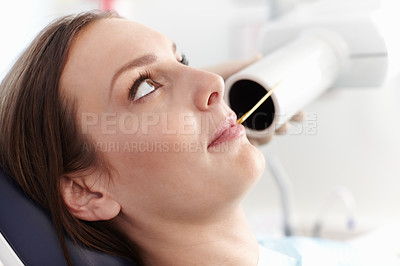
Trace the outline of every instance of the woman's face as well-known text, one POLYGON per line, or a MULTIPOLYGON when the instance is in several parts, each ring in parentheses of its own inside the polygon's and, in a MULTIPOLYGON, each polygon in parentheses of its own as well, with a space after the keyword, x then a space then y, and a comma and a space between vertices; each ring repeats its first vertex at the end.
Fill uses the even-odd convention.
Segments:
MULTIPOLYGON (((171 40, 159 33, 142 25, 122 19, 113 18, 95 22, 83 30, 73 43, 61 80, 61 90, 68 95, 73 96, 77 99, 77 120, 84 135, 89 136, 94 143, 94 149, 101 153, 113 170, 107 188, 112 196, 121 206, 123 212, 133 214, 148 214, 165 215, 172 218, 189 219, 210 213, 238 202, 252 186, 261 174, 264 167, 263 155, 249 143, 241 126, 233 126, 231 131, 226 131, 220 139, 210 144, 215 137, 215 132, 225 125, 232 126, 230 122, 235 121, 234 112, 223 102, 224 82, 220 76, 182 64, 182 57, 171 40)), ((89 144, 82 149, 93 149, 89 144)), ((204 40, 199 40, 199 50, 204 40)))

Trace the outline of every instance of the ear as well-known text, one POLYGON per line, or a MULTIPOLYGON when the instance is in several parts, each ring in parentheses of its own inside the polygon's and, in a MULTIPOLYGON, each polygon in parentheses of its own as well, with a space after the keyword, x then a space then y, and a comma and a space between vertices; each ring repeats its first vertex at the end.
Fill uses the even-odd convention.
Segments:
POLYGON ((88 176, 70 177, 62 177, 60 181, 60 188, 64 201, 72 214, 76 217, 82 220, 91 221, 109 220, 117 216, 121 209, 120 204, 112 198, 107 188, 104 183, 108 184, 108 182, 104 182, 97 176, 95 179, 94 174, 88 176))

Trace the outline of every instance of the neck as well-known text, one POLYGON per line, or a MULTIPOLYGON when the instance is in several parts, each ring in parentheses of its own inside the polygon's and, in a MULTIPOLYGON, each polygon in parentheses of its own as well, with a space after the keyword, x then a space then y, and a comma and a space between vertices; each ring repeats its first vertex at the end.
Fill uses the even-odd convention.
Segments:
POLYGON ((140 252, 145 265, 253 265, 257 265, 259 251, 257 242, 248 224, 242 208, 238 207, 218 217, 209 218, 205 221, 195 223, 189 223, 165 220, 166 219, 143 219, 147 223, 142 223, 135 218, 134 223, 133 220, 126 217, 121 222, 124 232, 128 232, 128 237, 141 248, 140 252))

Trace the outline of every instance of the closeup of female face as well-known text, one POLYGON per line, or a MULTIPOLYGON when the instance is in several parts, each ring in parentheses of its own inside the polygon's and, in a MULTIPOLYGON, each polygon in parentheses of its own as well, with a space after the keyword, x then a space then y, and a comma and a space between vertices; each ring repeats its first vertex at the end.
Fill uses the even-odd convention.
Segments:
MULTIPOLYGON (((218 129, 225 126, 230 127, 236 120, 234 113, 223 101, 224 83, 220 76, 185 65, 184 59, 171 40, 159 33, 140 24, 123 19, 113 18, 98 21, 87 26, 74 41, 61 79, 61 92, 77 100, 77 122, 82 134, 93 142, 94 146, 89 145, 82 149, 94 149, 100 153, 111 169, 109 177, 100 172, 94 173, 99 179, 104 178, 105 182, 97 181, 107 190, 110 197, 120 205, 123 212, 130 214, 157 214, 179 219, 191 219, 237 203, 255 183, 264 169, 264 159, 260 151, 249 143, 242 127, 234 126, 230 134, 226 133, 218 140, 214 142, 218 129)), ((199 40, 199 50, 202 42, 207 40, 199 40)))

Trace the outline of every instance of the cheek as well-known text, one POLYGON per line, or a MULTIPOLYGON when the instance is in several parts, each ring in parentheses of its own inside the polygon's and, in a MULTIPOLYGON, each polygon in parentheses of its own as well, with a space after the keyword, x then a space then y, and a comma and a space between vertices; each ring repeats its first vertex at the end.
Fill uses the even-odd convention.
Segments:
POLYGON ((157 134, 131 142, 125 146, 124 150, 107 154, 108 159, 113 167, 118 173, 112 176, 115 184, 113 194, 117 196, 120 203, 125 207, 134 208, 169 210, 174 213, 182 208, 184 209, 188 206, 198 206, 204 204, 193 200, 206 191, 210 184, 202 175, 204 172, 204 161, 200 153, 188 151, 185 144, 188 139, 182 135, 173 135, 161 137, 157 134))
POLYGON ((135 115, 120 117, 117 130, 116 134, 101 134, 94 136, 98 143, 103 143, 102 151, 104 155, 114 168, 117 169, 120 175, 130 175, 135 174, 136 177, 152 175, 154 181, 157 176, 170 174, 176 176, 177 172, 184 172, 186 168, 190 166, 192 161, 199 161, 198 159, 205 150, 207 146, 207 136, 201 135, 201 129, 196 117, 192 115, 188 115, 170 114, 144 114, 139 118, 135 115))

